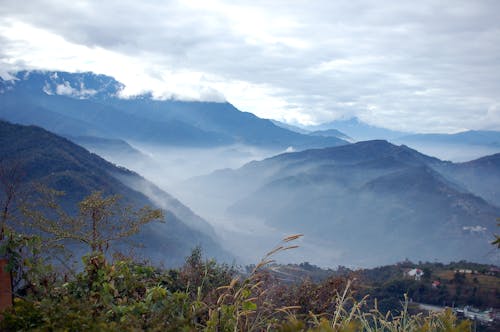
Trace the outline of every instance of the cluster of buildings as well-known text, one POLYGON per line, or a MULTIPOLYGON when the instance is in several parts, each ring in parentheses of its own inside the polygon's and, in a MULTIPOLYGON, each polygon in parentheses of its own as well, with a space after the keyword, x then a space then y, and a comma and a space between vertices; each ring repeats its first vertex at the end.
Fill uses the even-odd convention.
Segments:
POLYGON ((462 308, 454 308, 453 310, 458 317, 463 317, 475 321, 477 321, 483 324, 490 324, 494 322, 497 318, 495 313, 492 308, 482 311, 478 309, 471 306, 466 306, 462 308))

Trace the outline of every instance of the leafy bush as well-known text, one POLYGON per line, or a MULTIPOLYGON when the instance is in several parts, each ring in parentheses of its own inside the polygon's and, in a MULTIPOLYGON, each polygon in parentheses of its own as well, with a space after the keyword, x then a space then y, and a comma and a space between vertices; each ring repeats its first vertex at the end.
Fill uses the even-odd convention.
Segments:
POLYGON ((468 322, 458 323, 450 311, 440 315, 422 316, 409 316, 406 304, 398 315, 382 314, 376 307, 368 310, 366 298, 355 300, 352 281, 344 279, 328 280, 320 284, 308 282, 300 285, 278 285, 264 269, 267 260, 263 260, 250 275, 237 275, 234 269, 209 261, 202 261, 199 250, 195 250, 181 270, 165 270, 121 258, 108 263, 100 253, 84 256, 84 270, 76 274, 72 280, 65 281, 60 278, 51 279, 52 283, 31 285, 23 297, 17 297, 12 308, 4 312, 0 328, 7 331, 28 330, 82 330, 135 331, 140 330, 163 331, 201 330, 210 331, 260 331, 264 330, 297 331, 469 331, 468 322))

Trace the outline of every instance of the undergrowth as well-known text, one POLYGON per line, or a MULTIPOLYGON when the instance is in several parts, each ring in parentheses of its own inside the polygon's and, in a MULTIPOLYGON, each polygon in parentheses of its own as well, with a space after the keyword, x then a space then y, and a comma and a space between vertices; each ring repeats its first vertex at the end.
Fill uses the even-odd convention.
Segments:
MULTIPOLYGON (((400 312, 394 313, 382 313, 376 306, 368 307, 367 297, 357 298, 356 280, 348 278, 332 278, 322 283, 304 282, 298 285, 281 284, 266 269, 276 254, 298 247, 292 243, 302 235, 294 235, 286 238, 263 258, 250 273, 243 275, 230 266, 202 259, 201 251, 196 248, 181 269, 160 269, 119 256, 109 262, 102 254, 96 253, 83 257, 84 270, 69 276, 40 265, 49 264, 37 258, 36 263, 28 258, 21 263, 27 264, 22 275, 25 280, 16 291, 13 307, 3 312, 0 327, 2 331, 164 331, 373 331, 470 331, 471 327, 468 321, 458 321, 450 310, 439 314, 421 315, 410 315, 407 301, 403 301, 400 312)), ((32 245, 37 241, 29 241, 22 245, 32 245)), ((11 271, 24 270, 18 268, 11 271)))

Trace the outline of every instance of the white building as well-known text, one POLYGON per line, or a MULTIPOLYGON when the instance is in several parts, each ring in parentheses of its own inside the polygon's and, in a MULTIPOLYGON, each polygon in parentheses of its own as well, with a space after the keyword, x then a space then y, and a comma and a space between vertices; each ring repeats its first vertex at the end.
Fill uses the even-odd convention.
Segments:
POLYGON ((406 275, 415 279, 416 280, 420 280, 424 273, 421 269, 415 268, 412 269, 406 272, 406 275))

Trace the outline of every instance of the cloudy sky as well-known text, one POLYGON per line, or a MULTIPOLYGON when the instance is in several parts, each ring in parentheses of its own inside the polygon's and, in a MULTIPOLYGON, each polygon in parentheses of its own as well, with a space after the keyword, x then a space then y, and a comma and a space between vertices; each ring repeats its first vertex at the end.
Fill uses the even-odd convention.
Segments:
POLYGON ((242 110, 291 123, 311 124, 356 116, 370 123, 400 130, 450 132, 465 129, 500 129, 500 2, 495 0, 405 1, 338 0, 209 1, 134 1, 0 0, 0 75, 18 69, 41 69, 75 71, 92 71, 113 76, 128 86, 126 92, 129 96, 151 89, 156 97, 194 100, 229 101, 242 110))

